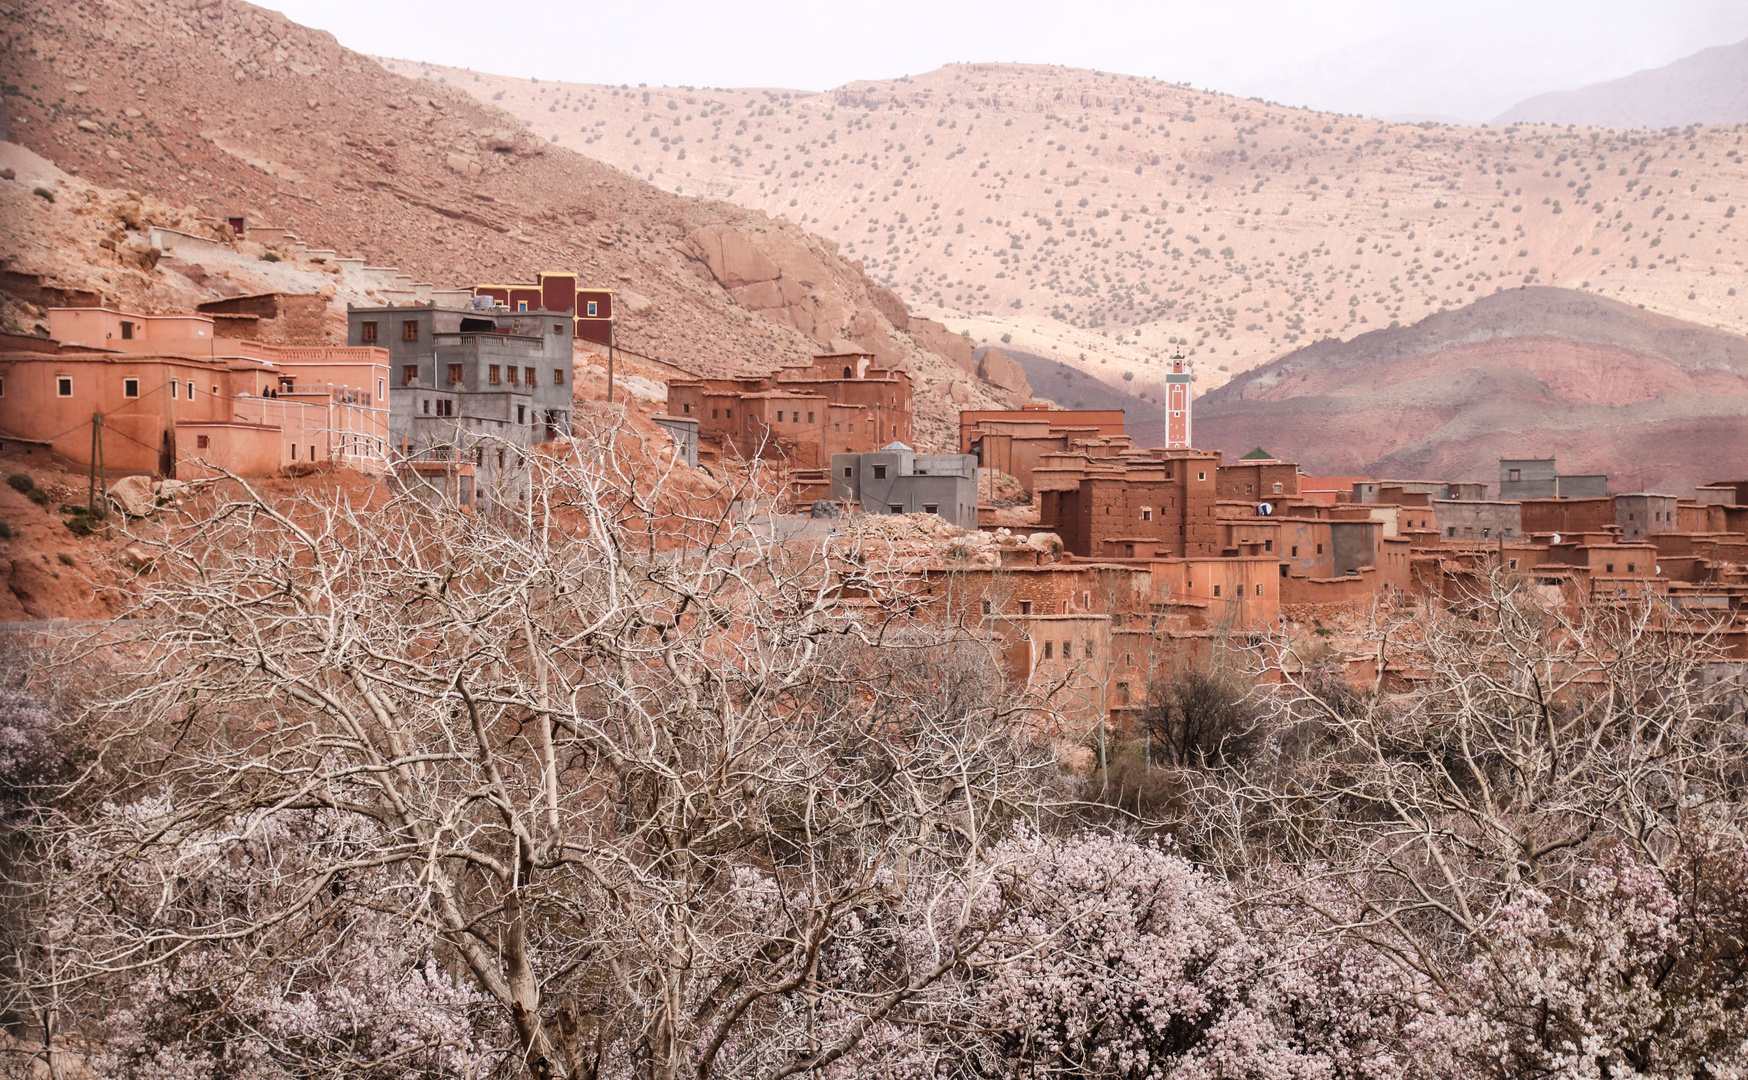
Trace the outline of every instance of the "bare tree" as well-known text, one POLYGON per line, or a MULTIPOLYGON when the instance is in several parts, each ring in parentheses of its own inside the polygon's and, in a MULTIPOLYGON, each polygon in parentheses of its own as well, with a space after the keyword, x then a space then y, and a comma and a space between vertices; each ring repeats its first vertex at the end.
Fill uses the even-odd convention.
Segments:
POLYGON ((135 979, 214 946, 258 941, 287 926, 364 917, 428 939, 454 976, 514 1034, 513 1060, 535 1077, 792 1076, 827 1068, 949 970, 977 953, 1000 912, 975 899, 998 872, 985 855, 1003 828, 1034 813, 1053 764, 1028 738, 987 644, 906 621, 908 581, 864 561, 770 539, 729 512, 738 492, 698 490, 629 451, 610 422, 562 456, 538 458, 530 502, 508 519, 489 520, 403 496, 369 507, 343 498, 273 500, 239 482, 156 536, 156 567, 138 607, 146 630, 106 649, 134 680, 103 712, 106 751, 86 779, 137 800, 141 810, 62 822, 61 932, 40 993, 135 979), (196 902, 187 889, 291 820, 303 838, 300 858, 258 863, 247 903, 196 902))
POLYGON ((1266 643, 1260 655, 1282 690, 1273 697, 1272 750, 1253 759, 1240 776, 1202 774, 1195 809, 1185 827, 1199 851, 1266 890, 1284 864, 1317 886, 1287 889, 1296 899, 1322 905, 1331 925, 1347 927, 1461 998, 1449 979, 1475 949, 1487 950, 1499 913, 1526 891, 1571 898, 1598 853, 1620 847, 1642 863, 1660 867, 1692 829, 1742 830, 1741 764, 1744 745, 1739 668, 1729 663, 1717 627, 1651 596, 1586 604, 1553 597, 1518 576, 1495 572, 1461 603, 1379 623, 1372 637, 1392 634, 1388 659, 1412 684, 1405 692, 1358 691, 1303 657, 1296 642, 1282 637, 1266 643))

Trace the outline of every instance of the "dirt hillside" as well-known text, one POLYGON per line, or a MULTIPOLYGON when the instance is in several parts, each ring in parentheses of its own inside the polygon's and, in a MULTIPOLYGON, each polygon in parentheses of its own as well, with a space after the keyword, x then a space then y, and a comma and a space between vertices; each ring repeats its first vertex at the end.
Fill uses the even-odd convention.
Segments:
MULTIPOLYGON (((970 344, 936 324, 911 320, 902 302, 802 228, 729 204, 675 195, 560 146, 503 112, 454 89, 404 78, 275 13, 233 0, 93 0, 75 5, 31 0, 0 11, 0 65, 11 138, 62 172, 48 182, 19 173, 7 184, 0 243, 7 270, 160 310, 256 287, 259 275, 187 270, 140 247, 153 224, 199 232, 230 215, 290 229, 311 247, 398 268, 441 287, 528 277, 541 270, 576 269, 590 282, 623 290, 619 336, 626 347, 707 373, 760 369, 830 348, 864 348, 915 373, 920 387, 918 439, 932 446, 949 441, 955 400, 996 407, 1016 398, 971 373, 970 344)), ((26 331, 42 304, 15 297, 6 317, 26 331)), ((339 305, 348 292, 329 275, 339 305)))
POLYGON ((1413 326, 1377 330, 1349 342, 1317 342, 1250 371, 1197 400, 1196 443, 1237 456, 1258 445, 1317 474, 1476 480, 1496 484, 1498 458, 1557 456, 1562 470, 1579 473, 1607 472, 1615 491, 1655 490, 1688 496, 1693 485, 1748 473, 1748 339, 1572 290, 1530 286, 1486 297, 1460 310, 1434 315, 1413 326))
POLYGON ((909 78, 852 83, 826 93, 565 84, 384 61, 431 84, 461 89, 519 115, 532 132, 684 193, 712 195, 808 224, 913 306, 985 341, 1067 361, 1120 389, 1158 400, 1158 361, 1179 343, 1193 352, 1202 389, 1324 336, 1345 339, 1531 283, 1586 290, 1705 325, 1748 330, 1748 253, 1737 208, 1748 207, 1748 171, 1739 127, 1650 132, 1540 126, 1475 128, 1389 123, 1248 100, 1149 79, 1069 68, 999 64, 956 65, 909 78))

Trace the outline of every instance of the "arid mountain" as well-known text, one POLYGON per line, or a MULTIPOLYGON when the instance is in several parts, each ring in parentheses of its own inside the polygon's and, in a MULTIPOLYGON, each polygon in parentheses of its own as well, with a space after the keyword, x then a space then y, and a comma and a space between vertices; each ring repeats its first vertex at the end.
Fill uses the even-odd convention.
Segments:
POLYGON ((1177 343, 1192 351, 1203 389, 1309 341, 1408 322, 1528 283, 1580 289, 1707 325, 1748 330, 1747 250, 1737 208, 1748 204, 1748 170, 1735 128, 1653 133, 1555 127, 1471 128, 1386 123, 1237 98, 1146 79, 1067 68, 992 64, 958 65, 903 79, 852 83, 827 93, 553 84, 387 60, 398 71, 459 88, 516 113, 539 139, 595 156, 668 189, 725 198, 806 224, 923 312, 992 343, 1008 332, 1013 348, 1075 364, 1114 387, 1157 400, 1159 363, 1177 343))
MULTIPOLYGON (((801 227, 726 203, 680 197, 526 132, 516 119, 455 90, 403 78, 276 13, 231 0, 163 3, 141 0, 64 4, 35 0, 3 9, 0 66, 12 139, 70 175, 55 202, 31 194, 42 182, 14 172, 0 244, 7 270, 155 309, 246 291, 254 283, 178 269, 135 249, 149 225, 201 230, 231 214, 293 230, 310 245, 396 267, 442 287, 527 277, 541 270, 576 269, 589 281, 637 294, 621 308, 620 341, 629 348, 707 372, 765 368, 830 348, 864 348, 914 371, 920 388, 918 438, 933 446, 949 441, 955 400, 996 406, 1016 397, 970 375, 970 343, 935 324, 912 322, 902 302, 801 227)), ((32 317, 26 308, 11 308, 15 325, 32 317)))
POLYGON ((1715 125, 1748 123, 1748 40, 1734 44, 1706 49, 1661 67, 1572 90, 1540 94, 1518 103, 1495 120, 1495 124, 1532 123, 1569 123, 1610 127, 1656 129, 1700 124, 1715 125))
POLYGON ((1374 331, 1347 342, 1319 341, 1246 373, 1197 400, 1196 443, 1237 456, 1259 444, 1315 474, 1497 481, 1497 458, 1557 456, 1565 472, 1608 472, 1615 491, 1655 490, 1687 495, 1694 484, 1748 474, 1748 339, 1577 291, 1528 286, 1485 297, 1464 308, 1431 316, 1414 325, 1374 331))

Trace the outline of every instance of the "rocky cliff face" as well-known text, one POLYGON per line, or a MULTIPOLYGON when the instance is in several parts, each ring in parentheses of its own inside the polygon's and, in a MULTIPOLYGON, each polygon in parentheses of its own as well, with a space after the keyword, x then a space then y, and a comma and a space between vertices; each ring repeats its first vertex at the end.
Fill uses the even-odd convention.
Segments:
POLYGON ((1558 456, 1562 469, 1575 473, 1608 472, 1615 491, 1656 490, 1686 495, 1693 485, 1735 475, 1748 466, 1748 339, 1586 294, 1554 288, 1525 288, 1487 297, 1461 310, 1432 316, 1412 326, 1375 331, 1350 341, 1320 341, 1240 376, 1196 401, 1196 442, 1236 456, 1259 444, 1315 474, 1497 481, 1497 458, 1558 456))
MULTIPOLYGON (((199 269, 174 276, 138 243, 146 224, 113 208, 135 202, 157 223, 199 231, 233 215, 290 229, 310 245, 405 271, 442 287, 525 279, 542 269, 573 268, 588 282, 628 293, 618 332, 626 347, 706 372, 758 371, 829 348, 863 349, 913 373, 919 387, 918 441, 941 446, 952 440, 953 386, 967 402, 995 405, 1007 398, 908 333, 905 306, 820 239, 760 212, 674 194, 536 138, 514 117, 445 86, 406 79, 273 12, 230 0, 173 3, 115 0, 98 8, 33 0, 0 12, 9 47, 0 56, 0 80, 20 88, 8 101, 11 137, 62 170, 64 184, 101 209, 54 225, 89 235, 75 243, 42 243, 31 219, 67 209, 18 191, 8 204, 31 212, 0 223, 0 245, 9 269, 155 310, 244 291, 199 269), (82 253, 104 237, 111 243, 94 262, 82 253)), ((29 304, 16 300, 7 313, 23 329, 34 316, 29 304)))

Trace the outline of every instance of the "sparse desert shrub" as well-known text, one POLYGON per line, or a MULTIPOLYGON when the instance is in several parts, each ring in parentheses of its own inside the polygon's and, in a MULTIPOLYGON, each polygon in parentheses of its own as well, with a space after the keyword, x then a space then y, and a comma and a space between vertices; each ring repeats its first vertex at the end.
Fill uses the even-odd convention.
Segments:
POLYGON ((28 473, 19 472, 8 475, 7 484, 20 493, 29 494, 36 486, 34 480, 28 473))
POLYGON ((55 196, 52 190, 41 186, 33 188, 33 194, 51 203, 55 202, 55 196))
POLYGON ((8 539, 12 537, 16 534, 16 530, 4 519, 0 519, 0 539, 8 539))
POLYGON ((63 551, 57 553, 57 559, 63 565, 70 567, 76 565, 76 559, 71 553, 63 551))

